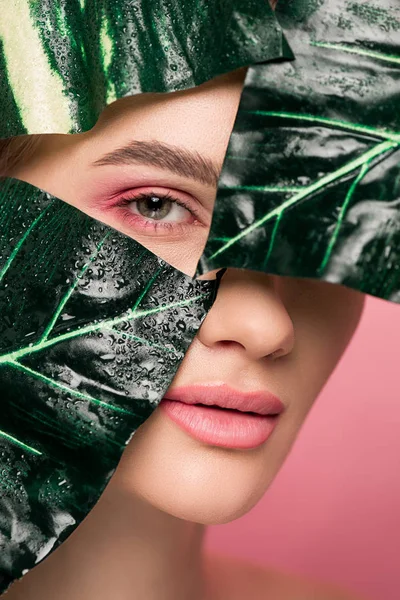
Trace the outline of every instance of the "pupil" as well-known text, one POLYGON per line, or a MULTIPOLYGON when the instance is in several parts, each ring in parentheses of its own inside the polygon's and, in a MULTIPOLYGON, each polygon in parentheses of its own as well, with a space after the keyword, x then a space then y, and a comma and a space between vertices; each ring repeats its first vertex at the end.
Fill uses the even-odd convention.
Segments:
POLYGON ((151 196, 137 201, 137 206, 138 210, 141 214, 147 218, 159 220, 167 216, 171 209, 172 202, 169 200, 164 198, 160 198, 156 196, 151 196))

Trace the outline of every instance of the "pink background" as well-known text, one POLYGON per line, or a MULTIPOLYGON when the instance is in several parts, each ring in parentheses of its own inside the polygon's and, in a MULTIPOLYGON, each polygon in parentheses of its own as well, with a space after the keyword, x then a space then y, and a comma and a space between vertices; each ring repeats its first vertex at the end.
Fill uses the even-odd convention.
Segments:
POLYGON ((368 296, 360 325, 342 359, 314 405, 283 467, 264 497, 250 513, 230 524, 209 527, 207 543, 210 550, 246 558, 257 562, 340 584, 373 600, 398 600, 400 596, 400 377, 399 343, 400 337, 400 305, 368 296))

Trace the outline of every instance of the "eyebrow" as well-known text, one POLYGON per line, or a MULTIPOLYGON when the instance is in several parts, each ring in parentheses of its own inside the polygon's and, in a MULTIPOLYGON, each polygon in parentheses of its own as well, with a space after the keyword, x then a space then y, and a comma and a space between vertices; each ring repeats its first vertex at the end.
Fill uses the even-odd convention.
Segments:
POLYGON ((129 144, 111 151, 100 158, 93 163, 93 166, 141 164, 154 166, 166 170, 168 170, 178 175, 195 180, 206 185, 216 187, 218 183, 219 175, 222 167, 215 164, 209 159, 197 152, 157 141, 145 141, 133 140, 129 144))

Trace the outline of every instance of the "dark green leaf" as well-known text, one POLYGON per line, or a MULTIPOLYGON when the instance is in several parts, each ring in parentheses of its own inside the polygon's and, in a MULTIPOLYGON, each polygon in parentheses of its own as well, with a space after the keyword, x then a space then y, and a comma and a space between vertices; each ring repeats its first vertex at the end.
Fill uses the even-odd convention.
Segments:
POLYGON ((199 273, 219 267, 245 267, 281 275, 316 278, 344 285, 400 303, 399 258, 400 254, 400 7, 397 0, 365 1, 338 0, 333 3, 328 0, 284 0, 278 3, 278 14, 296 58, 293 62, 254 66, 249 71, 237 119, 224 166, 209 239, 199 266, 199 273))
POLYGON ((93 507, 111 476, 130 437, 152 412, 163 396, 212 302, 214 283, 195 281, 169 266, 135 241, 92 219, 71 206, 27 184, 6 178, 0 186, 0 312, 0 386, 1 390, 0 443, 0 591, 46 555, 68 536, 93 507))

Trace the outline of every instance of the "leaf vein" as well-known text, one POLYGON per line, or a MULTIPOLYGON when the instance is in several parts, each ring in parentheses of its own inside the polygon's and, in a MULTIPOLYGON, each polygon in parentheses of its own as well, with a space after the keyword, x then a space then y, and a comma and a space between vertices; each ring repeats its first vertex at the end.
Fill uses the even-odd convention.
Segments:
POLYGON ((274 209, 232 238, 217 251, 209 257, 210 260, 223 252, 269 220, 278 215, 286 209, 300 201, 305 199, 313 193, 330 184, 367 163, 373 159, 386 152, 399 146, 399 144, 392 141, 387 141, 379 144, 358 157, 350 161, 343 166, 325 176, 322 177, 296 194, 274 209))
POLYGON ((38 223, 43 217, 51 205, 51 202, 38 216, 31 224, 22 237, 18 242, 15 247, 9 258, 3 268, 0 272, 0 282, 1 282, 20 250, 22 246, 38 223))
POLYGON ((96 250, 84 266, 76 277, 75 280, 66 293, 59 304, 51 320, 40 339, 40 342, 43 342, 47 340, 57 321, 62 311, 69 300, 72 294, 76 288, 80 279, 88 268, 94 261, 97 257, 98 253, 109 235, 110 235, 110 232, 106 234, 106 235, 97 246, 96 250))
POLYGON ((369 57, 374 58, 395 64, 400 64, 400 57, 370 50, 339 44, 320 42, 314 41, 310 43, 313 46, 325 48, 369 57))
POLYGON ((326 252, 319 268, 317 272, 322 273, 325 268, 337 239, 338 234, 343 221, 344 216, 347 208, 351 200, 360 181, 364 178, 368 171, 370 166, 370 162, 368 162, 362 166, 358 175, 351 185, 341 208, 340 212, 335 228, 328 245, 326 252))
POLYGON ((80 399, 99 405, 117 412, 133 416, 137 416, 135 413, 119 407, 115 406, 86 394, 73 389, 44 375, 43 374, 28 367, 16 361, 8 361, 6 364, 14 368, 32 376, 50 385, 51 386, 66 392, 80 399))
POLYGON ((319 117, 308 114, 273 111, 267 111, 255 110, 253 111, 242 111, 243 113, 260 115, 262 116, 282 118, 292 120, 311 122, 315 124, 347 130, 370 136, 374 136, 379 139, 384 139, 400 143, 400 133, 396 132, 390 132, 363 125, 358 124, 325 117, 319 117))
POLYGON ((34 448, 26 444, 13 436, 10 435, 3 431, 0 431, 0 436, 16 445, 22 449, 36 455, 42 455, 42 452, 41 452, 34 448))
POLYGON ((91 324, 76 330, 62 334, 54 338, 49 339, 44 342, 40 342, 13 352, 0 356, 0 364, 12 362, 17 360, 25 356, 44 350, 44 349, 69 339, 73 339, 89 333, 93 333, 104 327, 108 328, 128 320, 135 319, 162 312, 175 308, 188 305, 208 295, 206 292, 189 299, 169 304, 165 306, 133 312, 131 309, 121 316, 91 324))

